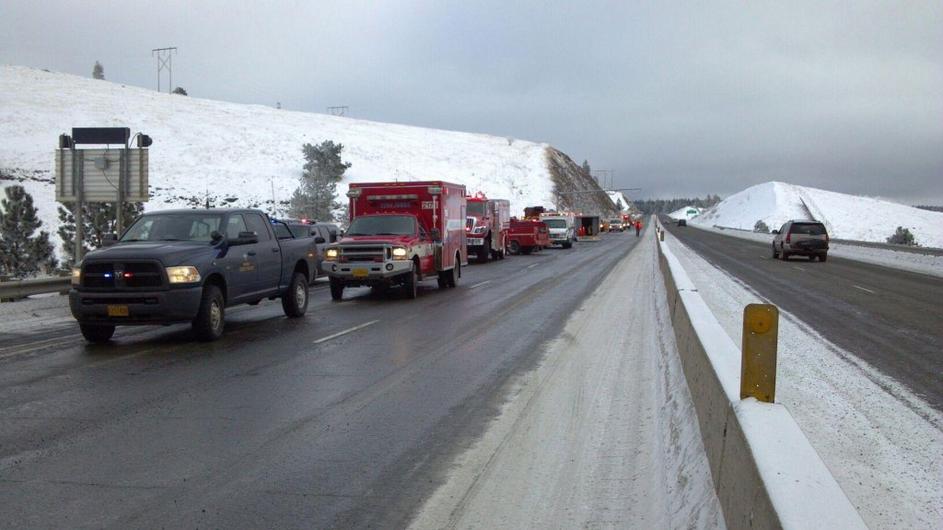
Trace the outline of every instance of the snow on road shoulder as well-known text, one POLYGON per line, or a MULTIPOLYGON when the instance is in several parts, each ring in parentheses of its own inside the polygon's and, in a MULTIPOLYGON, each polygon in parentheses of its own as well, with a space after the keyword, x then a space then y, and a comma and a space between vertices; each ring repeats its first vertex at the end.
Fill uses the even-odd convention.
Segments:
POLYGON ((654 251, 654 242, 648 237, 615 269, 569 320, 559 338, 550 344, 540 365, 516 381, 501 414, 474 446, 457 458, 443 485, 429 498, 412 524, 413 528, 549 528, 621 527, 630 528, 723 528, 723 519, 713 486, 694 411, 681 368, 654 251), (597 318, 601 306, 633 325, 617 326, 609 319, 597 318))
MULTIPOLYGON (((943 277, 943 256, 880 248, 833 242, 830 243, 829 256, 838 257, 907 271, 943 277)), ((702 225, 689 225, 698 229, 705 230, 732 237, 765 243, 771 243, 775 236, 771 234, 759 233, 740 230, 723 229, 702 225)))
MULTIPOLYGON (((928 528, 938 526, 943 515, 943 417, 904 387, 830 342, 786 312, 781 312, 776 400, 786 406, 849 498, 871 528, 928 528)), ((742 283, 716 268, 670 235, 666 239, 700 294, 732 340, 739 345, 744 305, 765 300, 742 283)))

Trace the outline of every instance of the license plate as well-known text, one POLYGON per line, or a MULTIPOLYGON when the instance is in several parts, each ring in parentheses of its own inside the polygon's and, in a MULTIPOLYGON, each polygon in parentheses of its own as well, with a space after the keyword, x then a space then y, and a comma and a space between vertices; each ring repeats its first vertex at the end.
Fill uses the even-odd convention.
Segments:
POLYGON ((468 238, 467 241, 467 245, 470 246, 479 246, 483 244, 483 239, 481 238, 468 238))
POLYGON ((370 274, 367 268, 354 268, 352 271, 352 276, 356 278, 361 278, 366 277, 370 274))
POLYGON ((129 307, 126 305, 107 305, 107 315, 110 317, 129 317, 129 307))

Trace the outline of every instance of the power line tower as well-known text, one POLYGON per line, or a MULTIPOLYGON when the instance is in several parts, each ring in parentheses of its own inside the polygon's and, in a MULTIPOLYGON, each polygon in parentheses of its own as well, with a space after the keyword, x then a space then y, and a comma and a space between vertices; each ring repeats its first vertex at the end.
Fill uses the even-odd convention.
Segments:
POLYGON ((327 109, 328 114, 335 116, 345 116, 349 110, 349 107, 345 105, 341 106, 328 106, 327 109))
POLYGON ((161 88, 161 72, 166 68, 169 74, 169 78, 168 93, 169 93, 173 90, 172 73, 172 58, 178 49, 175 47, 167 47, 163 48, 152 49, 152 57, 156 56, 157 60, 157 91, 160 92, 161 88))

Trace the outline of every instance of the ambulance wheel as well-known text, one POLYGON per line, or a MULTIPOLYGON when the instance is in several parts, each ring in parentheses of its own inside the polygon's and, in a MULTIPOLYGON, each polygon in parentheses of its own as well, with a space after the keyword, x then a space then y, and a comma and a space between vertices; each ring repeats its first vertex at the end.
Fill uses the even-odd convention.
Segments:
POLYGON ((515 241, 511 241, 510 244, 510 252, 512 255, 516 255, 520 253, 521 248, 519 242, 515 241))
POLYGON ((563 248, 566 249, 572 248, 572 242, 568 240, 569 241, 564 242, 562 245, 563 248))
POLYGON ((341 281, 331 278, 330 281, 330 288, 331 296, 332 300, 337 301, 341 301, 343 296, 344 285, 341 281))
POLYGON ((412 299, 417 298, 418 294, 418 284, 419 282, 416 268, 414 267, 411 271, 406 274, 406 280, 403 285, 407 298, 412 299))

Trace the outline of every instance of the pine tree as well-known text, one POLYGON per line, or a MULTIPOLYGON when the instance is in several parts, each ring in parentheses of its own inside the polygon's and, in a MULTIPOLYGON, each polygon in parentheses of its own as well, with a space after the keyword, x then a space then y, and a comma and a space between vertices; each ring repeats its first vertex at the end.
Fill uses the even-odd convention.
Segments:
POLYGON ((584 160, 581 167, 583 171, 587 176, 591 175, 591 169, 590 165, 587 160, 584 159, 584 160))
POLYGON ((178 86, 178 87, 174 88, 172 92, 174 94, 186 96, 188 96, 188 95, 187 91, 183 88, 178 86))
POLYGON ((105 79, 104 74, 103 67, 100 62, 96 61, 93 70, 92 75, 94 79, 103 80, 105 79))
MULTIPOLYGON (((83 255, 90 250, 101 247, 104 235, 116 232, 116 203, 86 203, 83 208, 84 233, 83 248, 83 255)), ((63 265, 70 266, 74 264, 75 246, 75 220, 72 205, 67 209, 61 206, 58 208, 59 226, 57 233, 62 241, 62 247, 65 258, 63 265)), ((127 228, 139 216, 143 213, 143 203, 123 203, 123 227, 127 228)))
POLYGON ((32 235, 41 227, 42 222, 38 219, 31 195, 21 186, 10 186, 4 189, 6 198, 0 201, 0 272, 15 278, 23 278, 35 275, 42 270, 48 272, 55 267, 55 260, 48 232, 41 230, 37 236, 32 235))
POLYGON ((621 198, 617 198, 616 205, 617 210, 621 212, 624 208, 624 206, 621 200, 621 198))
POLYGON ((318 145, 304 144, 302 149, 306 161, 304 165, 299 187, 295 190, 290 201, 289 215, 293 217, 324 221, 334 220, 333 212, 342 206, 336 199, 336 184, 342 180, 345 171, 352 165, 342 161, 341 156, 344 145, 328 140, 318 145))

